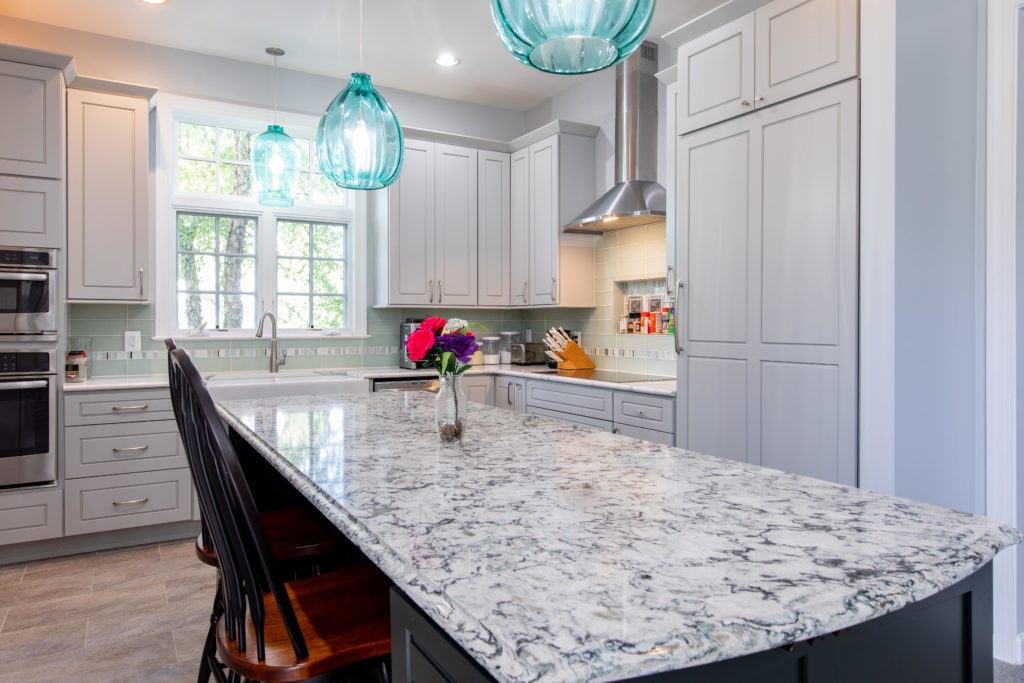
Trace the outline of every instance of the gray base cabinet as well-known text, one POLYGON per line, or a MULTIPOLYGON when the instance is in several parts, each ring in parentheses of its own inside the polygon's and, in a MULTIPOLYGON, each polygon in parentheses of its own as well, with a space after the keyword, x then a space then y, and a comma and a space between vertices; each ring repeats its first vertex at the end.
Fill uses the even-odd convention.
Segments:
POLYGON ((62 498, 60 489, 54 487, 10 493, 0 494, 0 545, 28 542, 56 538, 62 536, 62 498))
POLYGON ((464 376, 460 379, 468 399, 472 402, 479 403, 491 406, 495 406, 494 378, 490 376, 464 376))
POLYGON ((65 398, 65 444, 64 531, 67 536, 170 523, 194 519, 193 487, 167 389, 109 392, 69 393, 65 398))

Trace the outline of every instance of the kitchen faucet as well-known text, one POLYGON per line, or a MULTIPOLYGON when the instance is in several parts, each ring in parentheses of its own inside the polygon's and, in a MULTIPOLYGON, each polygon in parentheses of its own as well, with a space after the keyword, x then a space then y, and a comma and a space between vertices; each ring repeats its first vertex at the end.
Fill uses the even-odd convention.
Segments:
POLYGON ((285 365, 286 361, 287 351, 285 350, 279 356, 278 349, 278 344, 277 323, 276 316, 271 312, 267 310, 260 318, 255 336, 261 339, 264 335, 264 324, 269 316, 271 324, 270 373, 278 373, 280 366, 285 365))

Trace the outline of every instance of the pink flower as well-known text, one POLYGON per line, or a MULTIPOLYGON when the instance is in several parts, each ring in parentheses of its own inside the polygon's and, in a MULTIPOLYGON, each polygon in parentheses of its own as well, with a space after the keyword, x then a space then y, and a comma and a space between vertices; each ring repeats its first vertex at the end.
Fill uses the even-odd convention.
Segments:
POLYGON ((407 349, 410 360, 415 361, 422 360, 435 343, 435 337, 431 329, 421 326, 420 328, 412 332, 407 339, 406 344, 407 349))
POLYGON ((444 328, 447 321, 445 319, 437 317, 430 317, 421 323, 420 328, 430 330, 435 335, 440 334, 444 328))

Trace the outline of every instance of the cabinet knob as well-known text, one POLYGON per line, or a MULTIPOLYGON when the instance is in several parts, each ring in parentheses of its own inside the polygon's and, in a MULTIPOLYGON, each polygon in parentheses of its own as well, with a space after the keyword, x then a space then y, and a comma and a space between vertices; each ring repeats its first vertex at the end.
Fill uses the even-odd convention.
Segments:
POLYGON ((751 106, 751 102, 748 100, 742 100, 741 102, 741 106, 745 107, 749 107, 751 106))
POLYGON ((765 101, 765 98, 762 96, 757 96, 753 99, 755 103, 760 103, 765 101))

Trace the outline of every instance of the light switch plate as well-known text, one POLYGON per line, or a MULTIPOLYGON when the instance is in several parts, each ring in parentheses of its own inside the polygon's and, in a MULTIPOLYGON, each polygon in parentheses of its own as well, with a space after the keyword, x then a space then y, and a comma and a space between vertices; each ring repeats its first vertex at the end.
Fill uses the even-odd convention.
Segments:
POLYGON ((126 331, 124 334, 124 348, 126 352, 141 352, 141 331, 126 331))

